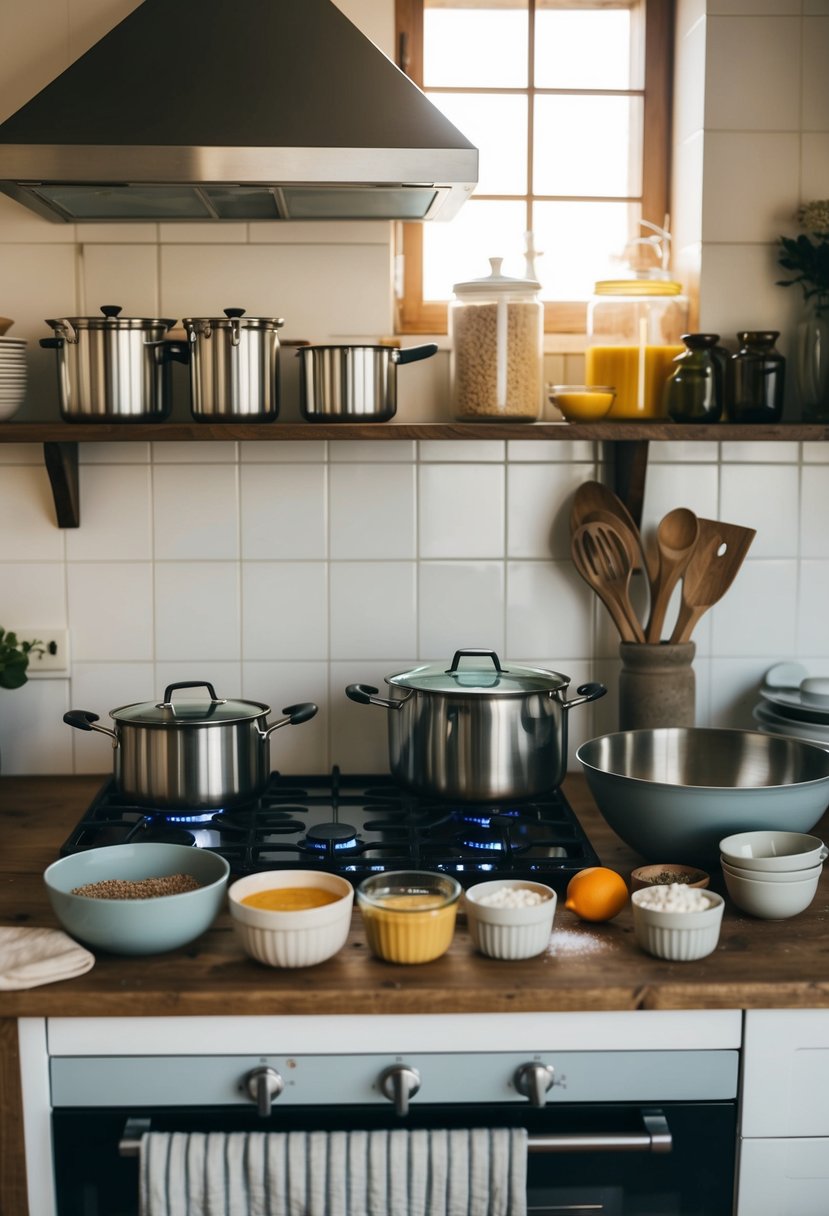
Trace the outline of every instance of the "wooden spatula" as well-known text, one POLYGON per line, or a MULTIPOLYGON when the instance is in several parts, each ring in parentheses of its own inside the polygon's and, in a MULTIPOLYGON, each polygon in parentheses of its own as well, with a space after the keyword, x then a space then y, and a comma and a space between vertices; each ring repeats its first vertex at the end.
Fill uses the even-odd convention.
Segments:
POLYGON ((619 526, 627 531, 634 539, 638 552, 633 569, 643 569, 652 583, 657 573, 657 563, 646 554, 639 529, 625 504, 613 491, 598 481, 590 480, 580 484, 575 493, 571 506, 571 535, 584 523, 597 513, 609 513, 616 516, 619 521, 619 526))
POLYGON ((671 643, 681 643, 689 641, 695 626, 707 610, 719 601, 732 584, 743 562, 757 530, 741 526, 700 518, 697 543, 685 569, 682 585, 682 599, 676 623, 670 639, 671 643))
POLYGON ((665 515, 658 525, 657 540, 659 568, 652 595, 650 615, 645 632, 647 641, 652 644, 661 641, 661 633, 670 598, 678 581, 685 571, 697 544, 699 532, 699 521, 694 512, 687 508, 676 508, 665 515))
POLYGON ((576 569, 582 577, 597 593, 609 611, 622 640, 628 642, 645 642, 644 633, 629 598, 629 584, 632 568, 630 557, 623 538, 613 525, 598 520, 582 524, 572 535, 571 550, 576 569))

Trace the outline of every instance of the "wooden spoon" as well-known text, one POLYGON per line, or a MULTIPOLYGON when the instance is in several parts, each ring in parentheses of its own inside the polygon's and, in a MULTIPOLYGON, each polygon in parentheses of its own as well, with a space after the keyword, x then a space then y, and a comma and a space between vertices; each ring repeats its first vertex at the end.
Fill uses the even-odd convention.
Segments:
POLYGON ((619 522, 634 537, 638 551, 634 569, 641 569, 645 571, 651 583, 656 578, 657 570, 656 562, 650 559, 644 548, 640 532, 626 505, 613 491, 598 481, 590 480, 580 484, 575 493, 571 506, 571 534, 597 512, 607 512, 616 516, 619 522))
POLYGON ((735 525, 699 518, 698 540, 687 566, 683 578, 682 600, 676 624, 670 639, 671 643, 683 643, 689 641, 694 628, 704 613, 721 599, 736 577, 757 530, 735 525))
POLYGON ((574 563, 579 574, 596 592, 609 611, 622 640, 628 642, 644 642, 644 632, 632 606, 629 595, 629 583, 632 571, 632 565, 624 540, 615 527, 602 521, 590 521, 577 528, 572 537, 571 548, 574 563))
POLYGON ((661 639, 661 633, 670 598, 676 585, 686 568, 698 541, 699 523, 696 514, 688 508, 676 508, 665 515, 658 525, 657 538, 659 568, 653 589, 650 614, 645 632, 648 643, 658 643, 661 639))

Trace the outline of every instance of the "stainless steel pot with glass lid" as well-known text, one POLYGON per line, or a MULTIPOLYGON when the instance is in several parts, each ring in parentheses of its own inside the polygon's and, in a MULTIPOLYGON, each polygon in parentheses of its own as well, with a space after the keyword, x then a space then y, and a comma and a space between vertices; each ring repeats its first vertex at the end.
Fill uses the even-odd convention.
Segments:
POLYGON ((469 648, 456 651, 450 666, 435 663, 385 677, 391 697, 380 697, 375 686, 350 684, 345 692, 352 701, 388 708, 389 769, 396 779, 418 790, 436 796, 467 801, 487 801, 534 796, 561 784, 567 768, 567 717, 570 709, 603 696, 607 688, 595 682, 579 686, 577 698, 565 699, 570 677, 556 672, 502 664, 494 650, 469 648))
POLYGON ((64 715, 65 723, 83 731, 95 730, 110 736, 113 742, 115 777, 121 794, 139 805, 162 809, 210 809, 228 806, 256 797, 264 788, 270 771, 269 736, 282 726, 309 721, 318 711, 313 703, 296 704, 283 709, 283 716, 268 725, 269 705, 253 701, 219 699, 211 683, 200 681, 184 681, 167 686, 162 703, 134 703, 110 711, 115 730, 98 725, 98 715, 84 710, 71 710, 64 715), (210 696, 173 701, 173 692, 190 688, 205 688, 210 696))

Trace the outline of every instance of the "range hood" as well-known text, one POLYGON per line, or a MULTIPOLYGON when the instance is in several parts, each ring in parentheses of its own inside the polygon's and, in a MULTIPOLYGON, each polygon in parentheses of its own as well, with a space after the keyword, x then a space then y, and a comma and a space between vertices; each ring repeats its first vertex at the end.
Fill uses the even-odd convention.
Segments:
POLYGON ((55 222, 337 219, 444 220, 452 217, 477 183, 477 150, 371 41, 329 0, 146 0, 28 103, 0 125, 0 191, 55 222))

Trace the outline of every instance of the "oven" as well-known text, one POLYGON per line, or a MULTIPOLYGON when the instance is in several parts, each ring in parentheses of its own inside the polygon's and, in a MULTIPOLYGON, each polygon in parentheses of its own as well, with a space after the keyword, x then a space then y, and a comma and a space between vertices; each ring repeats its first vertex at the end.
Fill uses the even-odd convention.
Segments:
POLYGON ((443 1128, 525 1128, 527 1133, 527 1208, 535 1216, 730 1216, 733 1209, 740 1018, 734 1010, 687 1013, 504 1014, 296 1018, 56 1019, 48 1027, 48 1101, 54 1159, 55 1216, 135 1216, 138 1211, 138 1157, 141 1138, 147 1131, 271 1132, 443 1128))

